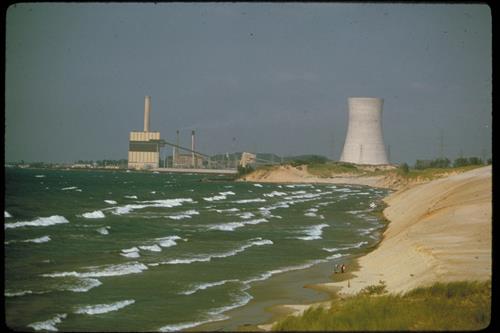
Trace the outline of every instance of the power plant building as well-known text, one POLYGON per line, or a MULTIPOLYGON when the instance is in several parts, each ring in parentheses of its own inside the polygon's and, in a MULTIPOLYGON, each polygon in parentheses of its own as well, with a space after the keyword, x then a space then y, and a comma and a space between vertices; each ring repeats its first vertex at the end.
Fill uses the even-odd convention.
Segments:
POLYGON ((152 132, 149 127, 150 119, 151 97, 146 95, 145 99, 144 122, 144 131, 134 131, 130 132, 129 139, 128 162, 128 169, 150 169, 159 167, 160 153, 160 146, 158 142, 160 139, 160 132, 152 132))
POLYGON ((383 99, 378 98, 356 97, 348 98, 349 113, 348 128, 346 138, 341 156, 340 161, 357 164, 372 165, 380 165, 389 164, 385 147, 383 140, 382 127, 382 115, 383 99))

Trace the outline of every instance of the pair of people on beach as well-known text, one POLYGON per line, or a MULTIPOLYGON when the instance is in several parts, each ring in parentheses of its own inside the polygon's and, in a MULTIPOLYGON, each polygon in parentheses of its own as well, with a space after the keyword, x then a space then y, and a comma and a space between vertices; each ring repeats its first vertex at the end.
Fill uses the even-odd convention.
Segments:
POLYGON ((334 269, 334 273, 339 273, 339 269, 340 271, 340 273, 344 273, 346 270, 346 265, 344 264, 336 264, 334 269))

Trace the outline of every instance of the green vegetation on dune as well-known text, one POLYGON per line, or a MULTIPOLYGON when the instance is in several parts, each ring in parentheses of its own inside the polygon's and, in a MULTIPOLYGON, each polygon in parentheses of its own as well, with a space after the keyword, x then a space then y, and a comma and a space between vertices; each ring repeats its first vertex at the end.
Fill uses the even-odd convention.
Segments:
POLYGON ((308 172, 316 176, 325 178, 337 174, 354 174, 358 175, 363 173, 363 171, 355 165, 350 163, 336 162, 329 163, 314 163, 308 164, 308 172))
POLYGON ((290 316, 280 321, 273 326, 273 330, 282 331, 339 331, 347 330, 351 331, 394 330, 478 330, 486 327, 490 324, 491 310, 491 281, 481 282, 464 282, 436 283, 429 287, 415 289, 403 294, 385 294, 385 285, 381 281, 380 285, 366 288, 356 295, 348 298, 333 300, 329 309, 318 307, 313 307, 304 312, 301 316, 290 316))

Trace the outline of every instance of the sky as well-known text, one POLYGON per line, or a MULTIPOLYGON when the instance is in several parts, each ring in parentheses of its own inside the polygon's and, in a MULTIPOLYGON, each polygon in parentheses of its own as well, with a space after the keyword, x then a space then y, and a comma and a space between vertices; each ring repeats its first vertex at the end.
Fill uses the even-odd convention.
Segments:
MULTIPOLYGON (((163 139, 174 143, 176 130, 180 130, 181 145, 190 146, 191 129, 196 131, 198 151, 211 154, 239 151, 274 153, 280 155, 318 154, 339 160, 347 129, 349 97, 378 97, 384 99, 382 124, 384 140, 393 163, 413 163, 418 159, 434 159, 442 153, 451 159, 463 156, 491 157, 492 131, 492 24, 490 7, 483 4, 269 3, 24 3, 9 6, 6 17, 5 139, 5 161, 73 162, 78 160, 127 159, 129 131, 143 130, 144 96, 151 96, 151 130, 160 132, 163 139)), ((171 154, 171 148, 164 148, 162 155, 171 154)))

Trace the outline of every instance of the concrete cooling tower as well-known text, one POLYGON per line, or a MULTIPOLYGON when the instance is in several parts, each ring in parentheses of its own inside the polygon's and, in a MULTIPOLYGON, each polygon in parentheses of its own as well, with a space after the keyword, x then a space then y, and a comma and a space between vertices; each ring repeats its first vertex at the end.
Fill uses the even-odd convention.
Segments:
POLYGON ((369 98, 353 97, 348 99, 349 113, 349 118, 347 134, 340 161, 358 164, 380 165, 389 164, 383 140, 382 129, 382 112, 383 100, 379 98, 369 98))

